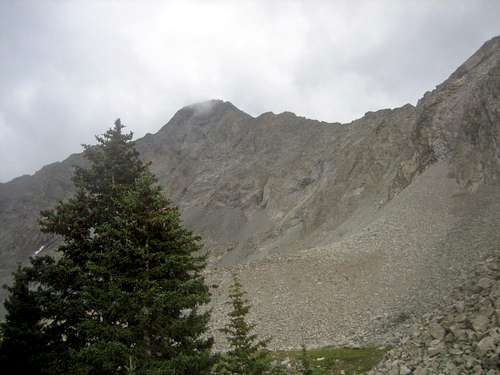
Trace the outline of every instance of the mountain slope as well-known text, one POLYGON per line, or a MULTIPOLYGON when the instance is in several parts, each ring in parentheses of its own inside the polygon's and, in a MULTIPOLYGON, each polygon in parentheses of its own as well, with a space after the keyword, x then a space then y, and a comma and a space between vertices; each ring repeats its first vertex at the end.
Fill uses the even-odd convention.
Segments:
MULTIPOLYGON (((228 271, 239 269, 256 307, 255 312, 264 333, 273 333, 279 345, 341 341, 355 335, 370 338, 380 337, 388 325, 399 321, 409 312, 424 311, 436 303, 456 284, 473 259, 489 254, 500 240, 497 229, 500 222, 498 187, 500 164, 498 141, 500 136, 500 41, 499 36, 489 41, 442 84, 422 98, 417 105, 367 113, 364 117, 349 124, 331 124, 306 119, 287 112, 280 114, 266 113, 254 118, 227 102, 211 101, 182 108, 158 133, 137 140, 137 146, 144 159, 152 161, 152 168, 169 195, 182 210, 185 223, 203 236, 212 255, 209 277, 223 286, 214 291, 215 317, 223 313, 222 302, 228 271)), ((53 240, 38 233, 36 226, 37 212, 71 193, 71 165, 83 162, 77 154, 63 162, 47 166, 32 176, 25 176, 0 185, 0 277, 5 282, 18 261, 24 261, 43 245, 48 245, 53 240)))
POLYGON ((294 242, 304 243, 313 232, 325 226, 328 231, 342 223, 365 201, 384 202, 407 181, 395 183, 401 163, 412 155, 404 147, 414 120, 414 108, 409 105, 393 111, 387 110, 371 114, 348 125, 322 123, 298 117, 290 113, 262 115, 254 119, 239 111, 229 103, 213 102, 211 113, 198 115, 193 108, 182 109, 155 137, 147 137, 138 145, 145 158, 153 161, 154 170, 173 197, 181 205, 186 222, 215 242, 213 249, 216 254, 224 254, 222 261, 225 264, 257 259, 272 253, 291 252, 283 246, 298 248, 294 242))

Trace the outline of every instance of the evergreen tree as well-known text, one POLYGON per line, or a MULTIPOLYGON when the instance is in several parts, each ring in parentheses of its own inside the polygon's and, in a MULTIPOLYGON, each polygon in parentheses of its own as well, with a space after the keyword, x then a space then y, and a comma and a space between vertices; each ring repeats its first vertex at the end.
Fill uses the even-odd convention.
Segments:
POLYGON ((228 342, 230 346, 230 350, 222 355, 214 369, 215 374, 227 374, 258 375, 271 372, 271 360, 266 348, 268 340, 258 340, 258 336, 252 332, 256 325, 247 322, 247 316, 251 307, 245 296, 241 283, 238 278, 234 275, 229 295, 230 301, 228 302, 232 308, 229 314, 229 322, 220 331, 225 334, 228 342))
POLYGON ((7 311, 5 322, 0 324, 1 336, 2 340, 0 344, 0 368, 2 373, 34 375, 44 373, 40 370, 43 362, 43 353, 45 349, 45 345, 42 331, 41 316, 41 311, 36 302, 33 294, 29 288, 29 279, 20 267, 14 274, 14 281, 12 286, 8 288, 10 294, 8 298, 5 302, 5 307, 7 311))
POLYGON ((38 285, 36 290, 37 300, 43 309, 42 319, 47 322, 46 332, 53 340, 52 345, 54 356, 48 367, 62 369, 59 373, 92 374, 205 374, 212 365, 211 347, 212 339, 206 337, 209 313, 199 311, 200 307, 209 301, 209 293, 202 276, 206 258, 201 253, 200 240, 182 226, 179 212, 163 195, 147 165, 141 161, 132 141, 132 134, 123 134, 121 121, 117 120, 115 126, 97 139, 97 146, 85 146, 84 155, 89 162, 88 168, 77 168, 74 178, 76 193, 74 197, 42 213, 41 225, 44 232, 60 235, 64 241, 60 248, 57 262, 49 257, 35 258, 29 271, 38 285), (55 364, 56 358, 62 358, 63 363, 55 364))

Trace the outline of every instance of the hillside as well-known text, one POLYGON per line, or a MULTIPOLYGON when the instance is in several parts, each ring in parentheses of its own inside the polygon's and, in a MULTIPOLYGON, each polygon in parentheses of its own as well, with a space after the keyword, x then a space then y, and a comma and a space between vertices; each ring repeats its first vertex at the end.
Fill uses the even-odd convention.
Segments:
MULTIPOLYGON (((155 134, 149 134, 135 142, 144 159, 152 161, 152 168, 171 199, 181 208, 186 224, 204 237, 211 256, 208 278, 221 287, 214 289, 215 326, 223 312, 222 303, 229 273, 238 270, 255 306, 254 313, 262 333, 274 335, 278 347, 296 346, 303 342, 312 345, 386 340, 387 328, 400 323, 409 315, 429 310, 457 285, 474 260, 491 254, 500 242, 500 191, 499 187, 500 151, 497 143, 500 139, 500 36, 486 43, 443 83, 424 95, 417 105, 371 112, 349 124, 327 123, 307 119, 288 112, 278 114, 266 113, 254 118, 227 102, 211 101, 183 108, 155 134)), ((0 186, 0 281, 6 282, 18 262, 23 262, 43 245, 53 244, 53 240, 39 233, 36 222, 39 211, 70 195, 72 166, 82 162, 78 154, 64 161, 47 166, 32 176, 23 176, 0 186)))

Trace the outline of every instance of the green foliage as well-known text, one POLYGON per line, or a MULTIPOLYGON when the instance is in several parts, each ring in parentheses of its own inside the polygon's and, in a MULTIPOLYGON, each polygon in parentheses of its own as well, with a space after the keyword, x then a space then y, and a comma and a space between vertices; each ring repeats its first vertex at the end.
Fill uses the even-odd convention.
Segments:
POLYGON ((210 353, 212 339, 206 337, 209 313, 200 311, 200 307, 209 302, 209 294, 202 275, 206 259, 201 253, 200 240, 182 226, 179 212, 163 195, 147 165, 142 162, 132 142, 132 134, 124 134, 122 125, 118 119, 115 126, 97 139, 97 146, 85 146, 84 155, 89 161, 89 168, 77 168, 74 179, 77 194, 66 202, 60 202, 54 209, 42 212, 41 226, 43 231, 61 236, 64 241, 57 262, 48 256, 35 258, 25 272, 36 284, 34 297, 42 312, 40 320, 45 322, 44 333, 53 338, 53 358, 46 363, 53 373, 80 374, 206 374, 214 361, 210 353))
POLYGON ((14 274, 14 281, 12 286, 8 288, 10 294, 8 298, 5 302, 5 306, 7 311, 6 320, 0 325, 2 341, 0 345, 0 369, 6 373, 31 374, 41 374, 40 368, 44 360, 44 352, 46 348, 46 343, 43 336, 43 326, 41 322, 41 311, 36 302, 32 292, 29 289, 29 279, 20 267, 14 274))
POLYGON ((247 322, 247 316, 251 306, 245 297, 245 293, 238 278, 234 275, 229 297, 231 301, 227 302, 231 305, 232 309, 229 314, 229 321, 221 331, 225 335, 230 346, 230 350, 222 355, 214 370, 214 374, 228 374, 257 375, 271 372, 271 358, 266 348, 268 340, 258 340, 257 335, 252 333, 256 325, 247 322))
POLYGON ((305 352, 301 350, 277 352, 273 352, 273 358, 278 361, 286 360, 290 362, 292 368, 290 374, 304 374, 303 362, 305 356, 309 362, 312 375, 339 375, 344 374, 349 375, 362 374, 372 369, 384 356, 386 349, 382 349, 373 347, 368 347, 356 349, 354 348, 342 348, 328 346, 320 348, 314 349, 309 349, 305 352))

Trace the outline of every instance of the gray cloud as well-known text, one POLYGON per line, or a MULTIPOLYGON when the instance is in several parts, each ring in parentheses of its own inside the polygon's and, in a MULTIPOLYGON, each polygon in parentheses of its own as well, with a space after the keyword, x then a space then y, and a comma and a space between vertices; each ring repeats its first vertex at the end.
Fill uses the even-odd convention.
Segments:
POLYGON ((80 143, 92 143, 94 134, 102 133, 119 116, 138 136, 158 130, 181 106, 214 98, 227 99, 253 116, 268 111, 279 112, 289 110, 301 115, 322 120, 347 122, 362 115, 367 111, 413 103, 426 91, 442 81, 486 40, 500 33, 500 2, 496 1, 330 1, 147 1, 7 1, 0 3, 0 182, 21 174, 30 173, 47 163, 65 158, 69 153, 80 151, 80 143))

